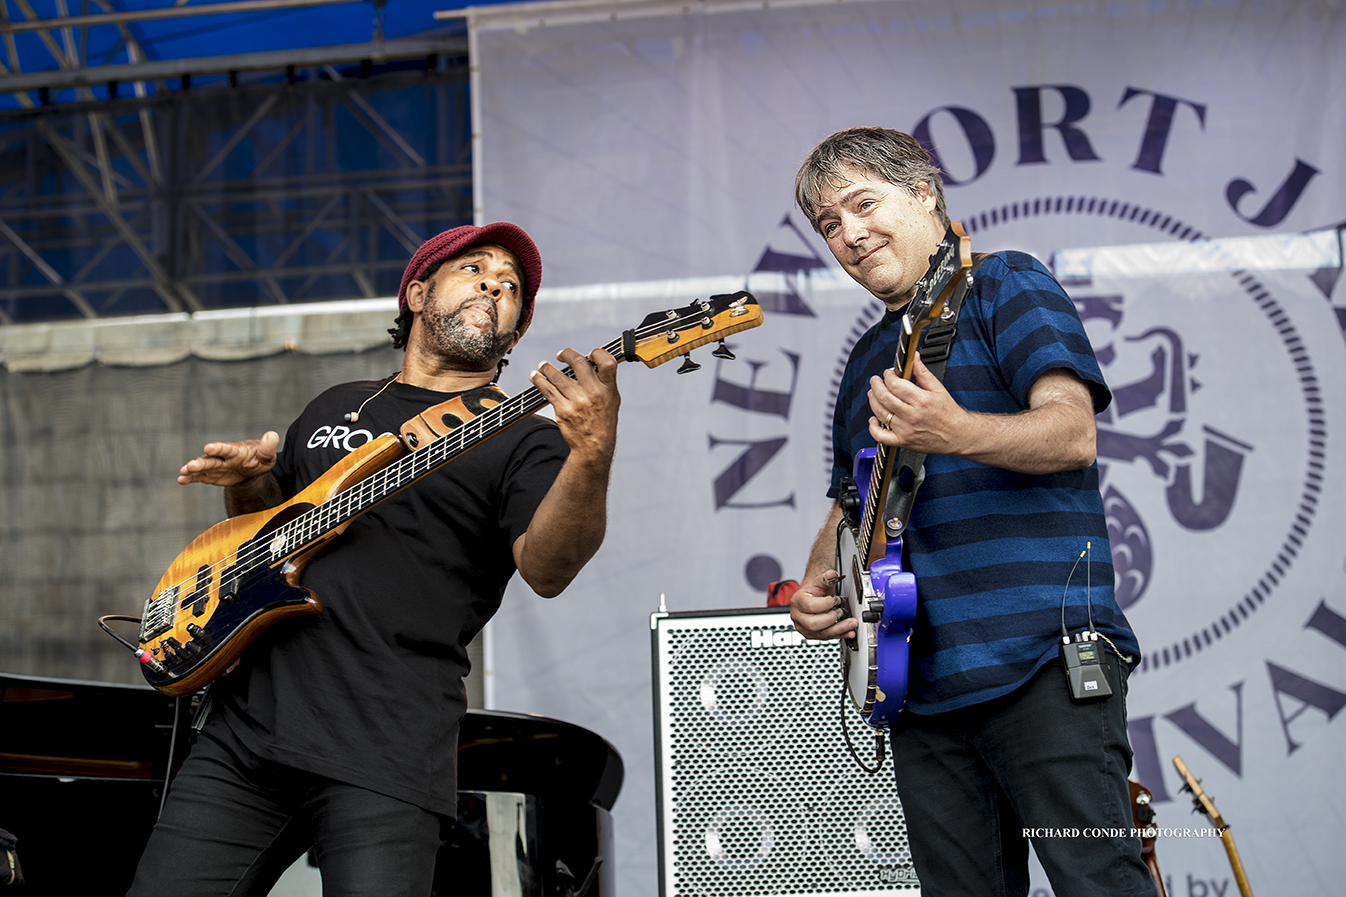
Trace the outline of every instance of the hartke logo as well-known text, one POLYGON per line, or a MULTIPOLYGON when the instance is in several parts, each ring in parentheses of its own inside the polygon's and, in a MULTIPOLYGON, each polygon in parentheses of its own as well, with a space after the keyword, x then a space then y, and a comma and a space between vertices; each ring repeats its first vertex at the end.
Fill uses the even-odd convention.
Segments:
POLYGON ((803 635, 793 630, 756 629, 752 631, 750 640, 751 648, 793 647, 804 644, 817 645, 819 642, 810 642, 803 635))
MULTIPOLYGON (((1138 279, 1131 290, 1120 277, 1107 284, 1065 284, 1086 326, 1115 400, 1099 418, 1098 459, 1116 577, 1116 597, 1135 627, 1147 634, 1141 671, 1170 666, 1215 647, 1225 635, 1256 613, 1270 598, 1295 561, 1315 518, 1324 471, 1326 424, 1317 374, 1287 309, 1262 282, 1244 271, 1138 279)), ((987 237, 998 226, 1035 219, 1046 228, 1053 216, 1117 218, 1153 231, 1148 241, 1206 239, 1202 233, 1170 215, 1117 200, 1063 195, 1010 204, 963 219, 976 252, 1003 248, 987 237)), ((825 415, 826 459, 830 460, 831 411, 851 346, 885 311, 876 300, 862 310, 839 354, 825 415)))

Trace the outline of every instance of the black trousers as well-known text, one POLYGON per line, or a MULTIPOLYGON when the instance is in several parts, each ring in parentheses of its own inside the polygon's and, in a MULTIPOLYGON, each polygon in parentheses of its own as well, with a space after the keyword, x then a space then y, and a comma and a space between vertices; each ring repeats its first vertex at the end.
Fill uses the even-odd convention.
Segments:
POLYGON ((312 845, 320 867, 324 897, 425 897, 431 893, 441 829, 441 816, 375 792, 256 758, 242 746, 217 716, 205 727, 172 784, 166 804, 144 852, 129 894, 135 897, 241 897, 267 894, 283 872, 312 845))
POLYGON ((1086 705, 1072 703, 1060 665, 1051 662, 1015 692, 995 700, 936 715, 903 714, 892 732, 891 743, 897 788, 906 816, 912 856, 924 897, 1021 897, 1029 892, 1028 847, 1030 840, 1058 897, 1154 897, 1156 890, 1140 855, 1140 840, 1134 836, 1127 780, 1131 764, 1125 703, 1126 676, 1113 656, 1113 697, 1086 705))

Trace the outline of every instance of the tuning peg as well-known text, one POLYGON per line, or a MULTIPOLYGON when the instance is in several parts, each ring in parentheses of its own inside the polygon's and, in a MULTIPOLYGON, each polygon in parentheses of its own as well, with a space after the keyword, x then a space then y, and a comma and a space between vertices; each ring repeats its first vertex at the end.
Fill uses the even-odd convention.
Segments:
POLYGON ((727 360, 734 360, 736 357, 727 347, 724 340, 720 340, 719 345, 712 353, 714 357, 727 360))
POLYGON ((689 353, 682 364, 677 371, 678 374, 683 374, 694 371, 699 370, 701 365, 693 361, 689 353))

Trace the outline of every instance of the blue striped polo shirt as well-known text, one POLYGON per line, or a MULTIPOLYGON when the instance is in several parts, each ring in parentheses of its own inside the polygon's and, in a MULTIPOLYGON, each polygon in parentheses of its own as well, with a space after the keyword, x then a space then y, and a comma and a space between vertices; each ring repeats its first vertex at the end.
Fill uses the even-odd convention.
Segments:
MULTIPOLYGON (((1136 662, 1140 648, 1113 595, 1113 568, 1096 463, 1085 469, 1040 476, 1017 473, 950 456, 931 456, 904 541, 905 567, 916 575, 919 605, 913 628, 908 710, 922 715, 944 712, 1003 696, 1027 681, 1042 665, 1057 659, 1064 594, 1066 627, 1072 634, 1088 625, 1088 602, 1095 626, 1136 662), (1089 543, 1090 566, 1081 563, 1066 590, 1071 568, 1089 543)), ((1075 306, 1051 274, 1033 257, 1016 251, 985 255, 963 307, 943 383, 962 407, 978 413, 1013 414, 1026 410, 1030 388, 1043 373, 1057 368, 1071 370, 1090 386, 1097 414, 1112 401, 1075 306)), ((841 476, 851 474, 855 453, 875 444, 869 434, 868 378, 893 365, 902 315, 889 311, 853 347, 838 395, 833 424, 834 465, 829 496, 836 497, 841 476)))

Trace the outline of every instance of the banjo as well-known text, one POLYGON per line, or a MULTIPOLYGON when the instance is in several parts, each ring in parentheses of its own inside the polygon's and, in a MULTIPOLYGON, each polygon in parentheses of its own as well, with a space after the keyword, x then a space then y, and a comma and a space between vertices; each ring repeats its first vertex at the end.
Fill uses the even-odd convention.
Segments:
MULTIPOLYGON (((843 514, 837 530, 838 589, 844 616, 861 620, 854 639, 841 639, 842 669, 849 695, 865 721, 873 728, 886 728, 897 720, 906 702, 910 636, 917 605, 915 576, 902 567, 902 535, 924 473, 924 454, 880 446, 859 451, 851 478, 843 479, 839 499, 843 514)), ((918 348, 929 369, 941 376, 955 337, 958 312, 972 282, 970 240, 959 223, 953 222, 929 260, 929 266, 901 320, 902 330, 893 367, 903 379, 911 380, 918 348)))

